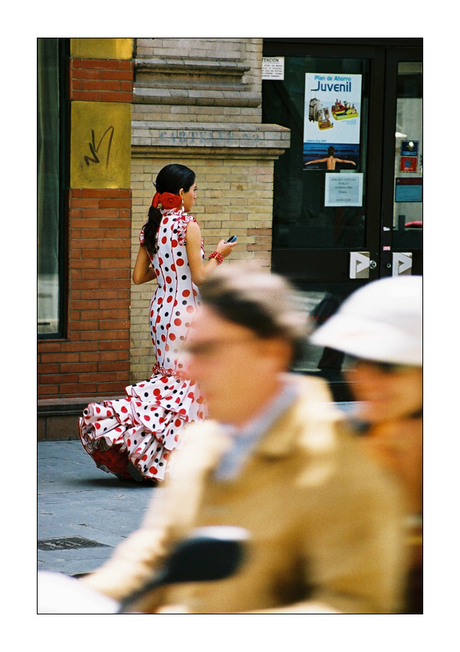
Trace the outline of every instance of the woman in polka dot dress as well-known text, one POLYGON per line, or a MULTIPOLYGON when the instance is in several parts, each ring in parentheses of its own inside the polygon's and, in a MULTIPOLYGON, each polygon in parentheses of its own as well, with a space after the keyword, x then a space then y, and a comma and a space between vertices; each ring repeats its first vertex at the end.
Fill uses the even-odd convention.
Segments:
POLYGON ((206 409, 196 384, 182 375, 181 350, 188 334, 199 299, 198 288, 232 250, 235 245, 221 240, 205 265, 203 244, 199 225, 189 213, 196 198, 195 173, 184 165, 172 164, 164 167, 159 173, 155 184, 157 190, 149 210, 149 217, 140 234, 140 247, 133 274, 134 284, 140 284, 156 279, 157 287, 150 304, 150 328, 156 359, 150 379, 125 389, 126 398, 89 404, 79 421, 80 438, 85 449, 101 469, 115 474, 121 479, 163 481, 172 451, 180 445, 182 431, 188 423, 205 418, 206 409))

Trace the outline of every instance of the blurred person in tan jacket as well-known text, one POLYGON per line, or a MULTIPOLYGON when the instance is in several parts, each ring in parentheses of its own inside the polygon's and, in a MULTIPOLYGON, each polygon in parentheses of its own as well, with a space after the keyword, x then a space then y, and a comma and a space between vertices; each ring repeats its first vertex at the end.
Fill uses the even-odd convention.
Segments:
POLYGON ((292 286, 276 275, 235 265, 220 269, 200 288, 202 301, 188 343, 188 375, 197 381, 206 400, 210 419, 188 427, 185 445, 176 453, 171 478, 155 494, 142 526, 122 543, 109 561, 81 582, 119 601, 142 586, 162 564, 175 544, 197 527, 220 525, 240 526, 250 532, 249 558, 231 578, 212 582, 180 584, 159 588, 145 595, 132 608, 138 612, 246 613, 250 612, 345 613, 394 613, 400 609, 401 583, 405 568, 401 542, 401 506, 397 488, 361 450, 356 438, 337 429, 339 417, 326 384, 320 379, 288 373, 302 346, 308 329, 292 286))
POLYGON ((422 454, 423 450, 422 431, 422 296, 423 284, 421 276, 401 276, 383 279, 370 283, 353 293, 330 319, 312 334, 310 341, 314 344, 332 348, 347 355, 345 375, 355 400, 351 417, 343 422, 344 427, 357 436, 363 450, 371 456, 388 475, 400 484, 405 504, 405 543, 409 552, 410 564, 404 610, 409 613, 422 613, 422 454))

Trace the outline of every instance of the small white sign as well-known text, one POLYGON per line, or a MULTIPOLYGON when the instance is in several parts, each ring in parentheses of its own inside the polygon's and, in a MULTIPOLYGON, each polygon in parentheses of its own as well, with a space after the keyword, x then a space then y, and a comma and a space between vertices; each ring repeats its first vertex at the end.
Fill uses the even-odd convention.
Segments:
POLYGON ((392 258, 393 258, 392 267, 392 276, 407 275, 411 275, 412 267, 412 252, 394 252, 392 258))
POLYGON ((362 206, 363 200, 363 173, 330 173, 326 173, 325 193, 324 206, 362 206))
POLYGON ((284 80, 284 57, 262 57, 262 80, 284 80))
POLYGON ((360 252, 350 252, 350 258, 349 277, 352 279, 369 278, 370 257, 370 253, 365 251, 360 252))

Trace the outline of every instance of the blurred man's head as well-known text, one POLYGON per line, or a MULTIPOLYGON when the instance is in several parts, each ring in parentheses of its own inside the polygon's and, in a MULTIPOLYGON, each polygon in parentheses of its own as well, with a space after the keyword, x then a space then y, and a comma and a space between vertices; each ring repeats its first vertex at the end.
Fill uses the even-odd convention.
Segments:
POLYGON ((278 276, 244 266, 230 265, 218 269, 200 288, 202 305, 198 311, 188 341, 189 362, 188 373, 196 381, 207 403, 210 417, 229 423, 242 424, 256 414, 279 388, 281 374, 287 370, 300 354, 307 334, 307 317, 300 309, 296 292, 286 280, 278 276))

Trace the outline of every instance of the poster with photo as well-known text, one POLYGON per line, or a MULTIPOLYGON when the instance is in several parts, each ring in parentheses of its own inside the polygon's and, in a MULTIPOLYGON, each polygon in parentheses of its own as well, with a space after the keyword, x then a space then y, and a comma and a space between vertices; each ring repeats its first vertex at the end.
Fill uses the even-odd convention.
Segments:
POLYGON ((359 169, 362 76, 357 74, 306 73, 303 158, 304 170, 314 169, 335 170, 335 171, 346 170, 350 171, 359 169))

